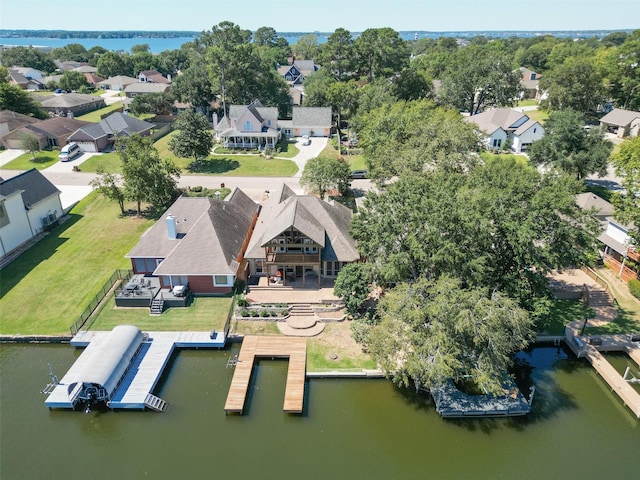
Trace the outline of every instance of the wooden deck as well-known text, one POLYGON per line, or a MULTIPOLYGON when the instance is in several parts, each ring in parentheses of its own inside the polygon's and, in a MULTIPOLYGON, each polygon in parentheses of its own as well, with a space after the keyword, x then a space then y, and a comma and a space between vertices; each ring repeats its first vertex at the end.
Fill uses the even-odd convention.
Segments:
POLYGON ((603 335, 591 338, 592 344, 588 344, 590 337, 578 335, 575 325, 569 324, 565 331, 566 343, 577 356, 586 358, 598 373, 639 420, 640 418, 640 395, 606 359, 600 352, 619 351, 626 352, 637 364, 640 359, 640 348, 637 342, 632 342, 628 335, 603 335), (592 342, 597 337, 597 342, 592 342))
POLYGON ((287 377, 283 410, 289 413, 302 413, 304 400, 304 386, 306 374, 306 339, 290 337, 269 337, 245 336, 243 341, 225 405, 225 412, 243 413, 254 363, 255 357, 288 358, 289 362, 287 377))

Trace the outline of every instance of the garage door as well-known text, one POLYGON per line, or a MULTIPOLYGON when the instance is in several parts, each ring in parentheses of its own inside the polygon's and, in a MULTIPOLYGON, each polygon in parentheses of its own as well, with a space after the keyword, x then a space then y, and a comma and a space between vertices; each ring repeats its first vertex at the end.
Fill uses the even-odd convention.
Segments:
POLYGON ((76 142, 80 147, 83 152, 96 152, 97 150, 95 144, 92 142, 76 142))

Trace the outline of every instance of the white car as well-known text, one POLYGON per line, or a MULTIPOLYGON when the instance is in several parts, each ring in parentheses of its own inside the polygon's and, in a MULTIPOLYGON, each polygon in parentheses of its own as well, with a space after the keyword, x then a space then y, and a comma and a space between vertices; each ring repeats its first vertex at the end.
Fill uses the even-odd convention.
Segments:
POLYGON ((306 146, 310 145, 311 141, 309 136, 308 135, 304 135, 302 136, 301 145, 306 146))

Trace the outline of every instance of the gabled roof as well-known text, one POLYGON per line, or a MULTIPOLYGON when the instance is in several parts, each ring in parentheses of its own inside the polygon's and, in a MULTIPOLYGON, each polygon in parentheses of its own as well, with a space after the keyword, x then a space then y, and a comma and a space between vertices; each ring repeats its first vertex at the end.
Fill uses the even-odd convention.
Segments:
POLYGON ((517 135, 521 135, 531 128, 537 125, 541 128, 542 128, 538 121, 531 119, 529 119, 523 124, 514 131, 514 135, 519 136, 517 135))
POLYGON ((98 123, 82 127, 75 131, 69 138, 72 141, 80 141, 95 140, 107 136, 114 136, 120 134, 128 135, 137 134, 147 131, 153 128, 155 125, 126 115, 120 112, 115 112, 102 120, 98 123))
POLYGON ((244 114, 246 110, 249 110, 256 118, 260 123, 263 123, 270 120, 273 127, 277 126, 278 116, 278 111, 277 107, 264 107, 259 100, 257 100, 246 106, 242 105, 231 105, 229 108, 229 118, 233 123, 244 114))
POLYGON ((9 179, 0 181, 0 196, 8 196, 17 192, 22 192, 22 197, 25 207, 28 208, 51 196, 60 192, 42 173, 35 168, 33 168, 9 179))
POLYGON ((160 220, 143 235, 138 243, 125 257, 129 258, 165 258, 153 274, 160 275, 198 275, 235 274, 238 267, 237 259, 247 235, 258 206, 239 189, 235 189, 229 197, 223 201, 210 198, 202 198, 180 197, 162 216, 160 220), (166 222, 170 214, 175 218, 179 238, 169 238, 166 222))
POLYGON ((576 204, 583 210, 590 210, 595 209, 598 216, 608 216, 612 215, 614 209, 613 205, 599 196, 591 192, 587 192, 576 195, 576 204))
POLYGON ((616 108, 601 118, 600 121, 602 123, 606 123, 611 125, 624 126, 630 125, 634 119, 640 119, 640 112, 621 109, 616 108))
POLYGON ((127 84, 124 90, 127 93, 162 93, 168 90, 170 86, 169 84, 160 83, 144 82, 139 82, 137 81, 134 83, 127 84))
POLYGON ((134 83, 138 83, 138 79, 132 77, 124 76, 118 75, 120 76, 109 77, 109 78, 98 83, 100 85, 110 85, 115 84, 122 85, 126 85, 134 83))
POLYGON ((5 109, 6 110, 0 110, 0 123, 7 123, 9 131, 14 130, 23 126, 39 122, 39 120, 32 117, 5 109))
POLYGON ((292 121, 293 127, 305 127, 330 128, 332 124, 332 111, 330 107, 302 107, 294 106, 292 110, 292 121))
POLYGON ((464 118, 465 121, 476 124, 480 130, 490 135, 500 128, 504 130, 513 130, 517 129, 526 123, 530 119, 527 115, 509 108, 497 108, 464 118))
POLYGON ((296 195, 290 187, 283 185, 278 189, 271 191, 269 197, 263 204, 259 218, 249 244, 245 258, 265 258, 265 251, 264 246, 288 228, 293 227, 322 246, 322 259, 326 261, 342 261, 347 262, 354 261, 360 258, 353 239, 349 233, 352 215, 352 211, 346 207, 336 202, 327 202, 311 195, 296 195))
POLYGON ((71 69, 74 71, 78 71, 82 73, 97 73, 98 69, 95 67, 88 65, 82 65, 71 69))
POLYGON ((55 138, 70 134, 80 128, 91 124, 88 122, 66 117, 55 117, 49 119, 43 120, 36 123, 24 126, 6 135, 4 138, 14 138, 25 133, 34 134, 46 138, 55 138))
POLYGON ((70 108, 90 104, 104 104, 104 100, 102 98, 90 95, 77 93, 65 93, 67 94, 49 96, 44 98, 39 104, 44 108, 70 108))

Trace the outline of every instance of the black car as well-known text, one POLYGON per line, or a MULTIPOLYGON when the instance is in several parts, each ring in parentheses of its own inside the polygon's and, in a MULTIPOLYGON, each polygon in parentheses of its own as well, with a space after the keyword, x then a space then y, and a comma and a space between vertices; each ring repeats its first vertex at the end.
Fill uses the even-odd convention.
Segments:
POLYGON ((355 170, 350 173, 350 178, 353 179, 366 179, 367 177, 367 171, 365 170, 355 170))

